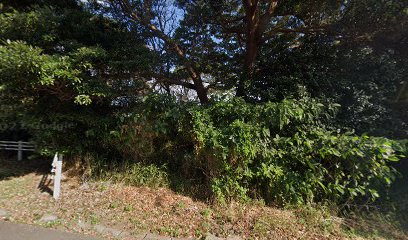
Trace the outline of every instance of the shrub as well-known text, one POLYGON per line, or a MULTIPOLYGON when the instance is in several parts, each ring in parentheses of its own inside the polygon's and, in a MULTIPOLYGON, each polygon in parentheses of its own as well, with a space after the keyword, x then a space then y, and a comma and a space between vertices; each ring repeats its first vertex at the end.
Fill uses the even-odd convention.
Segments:
POLYGON ((277 103, 251 104, 239 99, 216 101, 204 106, 176 103, 172 99, 157 95, 146 99, 143 109, 138 109, 142 114, 136 114, 126 118, 121 137, 118 146, 131 152, 137 160, 166 164, 172 169, 188 178, 199 178, 209 184, 216 197, 220 200, 259 198, 281 204, 299 204, 329 200, 338 203, 363 199, 374 200, 379 197, 378 189, 382 186, 391 184, 398 172, 390 166, 388 162, 397 161, 400 157, 397 152, 398 142, 383 138, 364 136, 356 136, 349 132, 330 128, 330 118, 336 113, 337 104, 322 104, 310 98, 299 100, 287 100, 277 103))

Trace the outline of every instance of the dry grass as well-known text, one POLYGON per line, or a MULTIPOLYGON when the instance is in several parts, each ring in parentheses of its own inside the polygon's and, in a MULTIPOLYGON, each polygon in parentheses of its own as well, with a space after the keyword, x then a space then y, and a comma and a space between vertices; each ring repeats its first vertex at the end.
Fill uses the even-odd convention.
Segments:
MULTIPOLYGON (((93 226, 99 225, 129 233, 120 239, 133 239, 140 233, 150 232, 175 237, 189 237, 202 238, 209 233, 223 237, 236 234, 244 239, 345 239, 350 238, 341 231, 342 220, 337 218, 326 218, 318 213, 303 212, 299 214, 298 210, 291 211, 268 207, 258 204, 241 205, 237 203, 233 203, 227 206, 220 206, 192 200, 191 198, 179 195, 168 189, 162 188, 155 189, 143 187, 134 187, 101 182, 81 183, 76 177, 67 177, 62 184, 62 193, 61 200, 57 202, 52 199, 50 194, 39 189, 38 185, 43 176, 40 171, 33 171, 23 170, 9 174, 4 174, 6 171, 10 173, 16 167, 15 162, 1 160, 0 170, 4 172, 0 177, 0 208, 5 209, 10 213, 10 221, 40 225, 93 235, 98 234, 93 226), (50 213, 58 216, 59 220, 46 224, 39 221, 42 215, 50 213)), ((108 233, 104 237, 113 238, 112 234, 108 233)))

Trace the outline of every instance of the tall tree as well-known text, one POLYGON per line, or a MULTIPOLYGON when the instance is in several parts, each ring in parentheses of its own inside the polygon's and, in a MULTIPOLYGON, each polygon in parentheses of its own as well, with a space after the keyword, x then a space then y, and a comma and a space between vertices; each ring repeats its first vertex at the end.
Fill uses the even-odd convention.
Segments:
POLYGON ((383 116, 388 112, 379 109, 390 109, 389 96, 404 96, 404 69, 406 58, 405 50, 407 32, 404 27, 407 21, 406 6, 400 1, 395 0, 377 1, 373 0, 353 1, 333 0, 329 1, 317 0, 300 1, 262 0, 180 0, 176 1, 150 0, 107 0, 96 4, 108 10, 107 15, 133 27, 142 29, 150 47, 155 50, 160 61, 153 71, 147 71, 144 76, 161 84, 170 92, 170 86, 175 85, 194 90, 202 103, 208 102, 209 95, 217 91, 222 93, 233 92, 249 101, 260 101, 279 100, 285 97, 296 97, 303 91, 316 97, 327 97, 343 103, 345 111, 358 113, 348 119, 365 119, 363 124, 352 125, 364 129, 363 125, 370 126, 377 119, 381 119, 380 114, 375 118, 369 117, 370 111, 382 112, 383 116), (364 62, 371 63, 363 67, 364 62), (396 69, 393 74, 389 69, 396 69))
MULTIPOLYGON (((45 5, 43 0, 27 5, 23 4, 3 5, 4 10, 0 15, 0 109, 0 120, 5 123, 15 123, 10 130, 21 128, 38 137, 38 143, 55 140, 65 142, 65 147, 74 142, 80 145, 80 141, 72 141, 73 137, 87 142, 88 138, 80 135, 100 131, 100 138, 108 132, 114 121, 113 117, 120 109, 138 101, 150 87, 143 78, 142 73, 152 68, 154 57, 137 30, 128 28, 124 25, 102 16, 91 14, 75 1, 66 1, 62 4, 50 1, 45 5), (77 132, 69 134, 72 138, 47 139, 58 133, 65 133, 71 129, 42 128, 38 126, 54 126, 55 124, 76 126, 77 132)), ((96 135, 89 134, 89 139, 96 135)))
MULTIPOLYGON (((133 22, 143 27, 154 37, 164 42, 167 48, 174 53, 194 84, 189 84, 189 79, 178 79, 174 76, 168 77, 156 75, 155 78, 186 87, 194 89, 202 103, 208 102, 208 91, 214 84, 207 85, 203 79, 205 71, 200 63, 194 55, 190 55, 191 38, 180 39, 172 31, 168 31, 168 22, 177 22, 177 18, 183 20, 181 25, 176 25, 177 30, 189 28, 199 23, 209 28, 190 32, 197 43, 202 35, 205 30, 207 37, 205 41, 209 44, 218 43, 222 44, 235 42, 236 49, 230 49, 234 51, 244 51, 244 56, 237 90, 240 96, 245 95, 245 83, 253 77, 257 55, 262 45, 275 35, 293 33, 303 34, 322 30, 324 24, 328 25, 328 19, 332 18, 334 13, 341 10, 341 1, 321 1, 313 2, 313 7, 305 3, 301 5, 295 2, 288 3, 275 0, 250 0, 216 1, 205 0, 179 1, 175 5, 170 1, 157 0, 153 1, 147 0, 143 1, 137 0, 110 0, 105 4, 99 4, 103 6, 109 5, 111 10, 124 21, 133 22), (220 39, 216 40, 217 34, 222 34, 220 39), (322 15, 327 15, 323 20, 322 15)), ((214 58, 213 63, 223 59, 214 58)), ((213 82, 220 82, 220 79, 212 79, 213 82)), ((212 46, 213 51, 218 46, 212 46)), ((209 74, 213 78, 217 76, 209 74)), ((208 48, 204 47, 202 51, 208 48)))
POLYGON ((334 31, 330 28, 330 24, 335 20, 342 8, 342 1, 308 1, 300 3, 295 1, 263 0, 229 0, 222 1, 200 0, 194 1, 179 1, 181 6, 186 10, 186 15, 190 15, 195 16, 196 21, 205 21, 215 29, 221 41, 235 46, 235 49, 231 49, 233 53, 240 59, 236 62, 241 65, 238 73, 240 77, 237 82, 237 96, 246 96, 246 87, 252 80, 256 71, 256 65, 257 57, 261 49, 268 41, 282 35, 303 36, 307 34, 314 34, 325 31, 325 32, 334 31), (199 8, 202 14, 197 14, 199 8))
POLYGON ((153 75, 152 77, 162 81, 166 81, 189 88, 194 89, 201 103, 207 103, 208 99, 207 90, 204 84, 201 73, 191 58, 173 37, 172 31, 168 29, 172 27, 167 25, 173 21, 177 21, 177 12, 163 0, 155 1, 149 1, 111 0, 109 2, 112 8, 126 20, 135 22, 143 27, 154 37, 159 39, 165 43, 167 48, 175 54, 179 60, 184 66, 186 71, 194 84, 190 84, 186 81, 178 79, 173 79, 160 75, 153 75))

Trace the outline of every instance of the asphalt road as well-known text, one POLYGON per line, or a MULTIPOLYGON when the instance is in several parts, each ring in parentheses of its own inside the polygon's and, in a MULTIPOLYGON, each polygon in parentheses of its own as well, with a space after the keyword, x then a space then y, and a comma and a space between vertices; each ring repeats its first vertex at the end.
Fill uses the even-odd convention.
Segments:
POLYGON ((0 221, 0 240, 97 240, 97 238, 76 234, 68 233, 52 229, 48 229, 35 226, 12 223, 4 221, 0 221))

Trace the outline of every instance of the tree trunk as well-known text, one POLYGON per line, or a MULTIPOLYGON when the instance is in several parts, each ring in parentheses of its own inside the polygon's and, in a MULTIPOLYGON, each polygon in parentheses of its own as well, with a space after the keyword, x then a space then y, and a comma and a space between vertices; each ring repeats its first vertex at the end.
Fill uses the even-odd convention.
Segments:
POLYGON ((254 70, 255 63, 259 47, 259 17, 258 0, 244 0, 244 4, 246 17, 245 15, 246 28, 245 32, 246 38, 246 50, 244 60, 243 70, 243 74, 241 78, 238 83, 237 92, 237 96, 242 97, 246 97, 246 86, 248 82, 252 81, 254 70))
POLYGON ((238 83, 237 92, 237 96, 242 97, 246 97, 247 85, 253 80, 257 55, 260 48, 264 42, 262 38, 265 31, 274 13, 278 3, 278 0, 269 0, 269 5, 266 11, 262 13, 259 5, 260 1, 258 0, 243 0, 243 3, 245 11, 245 17, 246 27, 245 31, 246 43, 246 50, 245 54, 243 70, 243 74, 241 78, 238 83))
POLYGON ((242 74, 240 81, 239 79, 236 95, 239 97, 245 97, 246 95, 247 87, 247 83, 252 81, 254 72, 255 63, 259 47, 255 35, 250 35, 251 37, 250 39, 248 35, 248 39, 246 45, 246 51, 244 60, 243 75, 242 74))
POLYGON ((187 65, 187 69, 194 83, 195 89, 198 97, 200 101, 200 103, 205 104, 209 102, 209 99, 207 93, 207 89, 204 87, 203 82, 200 75, 190 64, 185 64, 187 65))

